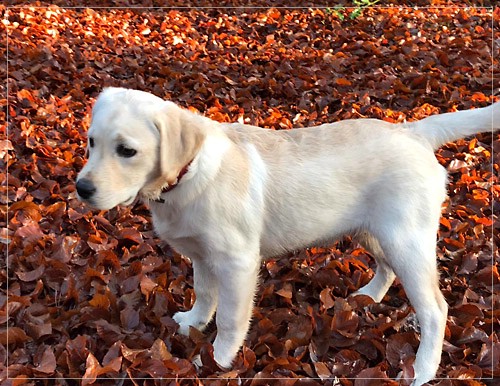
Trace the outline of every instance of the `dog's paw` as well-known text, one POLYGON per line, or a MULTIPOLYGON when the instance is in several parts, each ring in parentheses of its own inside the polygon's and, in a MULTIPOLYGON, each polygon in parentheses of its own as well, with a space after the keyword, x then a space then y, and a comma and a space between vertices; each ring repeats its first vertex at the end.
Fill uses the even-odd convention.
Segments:
POLYGON ((184 312, 178 312, 174 314, 173 318, 179 325, 178 333, 184 335, 189 336, 189 330, 190 326, 195 328, 201 331, 206 327, 207 322, 199 319, 195 313, 192 310, 184 312))
POLYGON ((370 298, 375 302, 381 302, 385 294, 377 290, 372 288, 372 286, 370 286, 371 281, 369 284, 361 288, 357 291, 349 295, 351 297, 355 296, 362 295, 366 296, 370 298))
POLYGON ((237 355, 239 347, 233 344, 227 344, 230 342, 224 342, 224 340, 220 338, 220 335, 218 334, 213 344, 214 352, 214 358, 219 367, 224 370, 231 370, 233 362, 237 355))
POLYGON ((220 368, 225 371, 229 371, 232 367, 233 360, 235 359, 235 355, 228 355, 228 353, 221 353, 214 350, 214 357, 215 361, 220 368))

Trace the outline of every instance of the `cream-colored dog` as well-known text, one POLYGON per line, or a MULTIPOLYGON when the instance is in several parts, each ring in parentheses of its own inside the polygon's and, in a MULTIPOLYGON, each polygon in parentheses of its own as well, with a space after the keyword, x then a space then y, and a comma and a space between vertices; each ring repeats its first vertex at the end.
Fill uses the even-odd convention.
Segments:
POLYGON ((156 233, 175 250, 191 259, 194 269, 195 304, 191 310, 174 314, 181 333, 188 334, 190 325, 202 330, 216 313, 217 336, 214 342, 214 358, 222 367, 229 367, 243 343, 249 327, 261 258, 278 255, 312 245, 331 243, 343 234, 353 234, 373 255, 378 265, 374 279, 358 292, 380 301, 398 275, 414 308, 421 327, 421 340, 414 365, 414 385, 421 385, 435 376, 440 360, 447 314, 447 304, 440 290, 436 262, 436 239, 442 203, 446 196, 446 173, 432 152, 448 141, 500 127, 500 103, 484 108, 437 115, 412 123, 393 124, 375 119, 348 120, 309 128, 276 131, 240 124, 223 124, 193 113, 145 92, 107 87, 96 102, 88 135, 89 158, 76 183, 78 197, 92 207, 104 210, 132 203, 137 196, 149 203, 156 233))

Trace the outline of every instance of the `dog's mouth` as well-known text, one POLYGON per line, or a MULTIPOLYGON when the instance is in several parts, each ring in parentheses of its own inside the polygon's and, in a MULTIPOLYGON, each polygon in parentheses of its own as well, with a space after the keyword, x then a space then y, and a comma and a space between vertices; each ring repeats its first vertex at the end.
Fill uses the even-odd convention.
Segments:
POLYGON ((108 202, 105 203, 90 199, 82 199, 81 197, 77 197, 91 209, 94 210, 109 210, 114 207, 118 205, 123 206, 129 206, 135 202, 138 195, 134 195, 125 200, 121 202, 112 204, 108 202))

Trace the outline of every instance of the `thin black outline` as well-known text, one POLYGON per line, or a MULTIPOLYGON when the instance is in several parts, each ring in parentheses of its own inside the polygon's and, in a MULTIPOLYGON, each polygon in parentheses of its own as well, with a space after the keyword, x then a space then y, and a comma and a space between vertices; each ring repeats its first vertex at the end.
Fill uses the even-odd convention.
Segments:
MULTIPOLYGON (((206 9, 257 10, 280 9, 291 10, 304 9, 332 9, 337 7, 321 6, 276 6, 272 7, 260 6, 206 6, 202 7, 192 6, 119 6, 115 7, 97 6, 71 6, 65 7, 54 5, 41 6, 21 5, 7 6, 5 8, 5 19, 9 19, 9 10, 26 8, 41 9, 48 9, 55 6, 64 9, 120 9, 143 10, 157 10, 164 9, 185 11, 195 9, 206 9)), ((463 6, 459 5, 439 6, 398 6, 372 6, 366 8, 383 9, 445 9, 449 8, 458 9, 484 9, 491 12, 491 97, 494 97, 494 59, 495 55, 494 24, 494 14, 495 6, 463 6)), ((6 28, 6 131, 6 139, 9 139, 9 125, 10 121, 9 106, 9 33, 8 28, 6 28)), ((163 378, 152 378, 134 378, 134 380, 202 380, 206 379, 215 380, 232 379, 249 380, 254 378, 246 378, 242 377, 230 378, 219 377, 215 378, 205 378, 193 377, 183 378, 179 377, 163 378)), ((492 124, 491 161, 491 178, 494 178, 494 130, 492 124)), ((494 196, 493 181, 490 188, 491 202, 491 218, 494 222, 494 196)), ((495 253, 494 232, 492 227, 491 243, 492 249, 491 263, 494 267, 495 259, 495 253)), ((9 272, 8 264, 6 264, 7 281, 6 304, 8 304, 9 272)), ((25 380, 60 380, 61 378, 50 377, 46 378, 34 377, 25 380)), ((6 221, 8 233, 9 219, 8 215, 9 209, 8 190, 7 193, 6 206, 7 212, 6 221)), ((494 310, 493 292, 494 278, 492 271, 491 283, 492 293, 491 310, 494 310)), ((8 258, 10 240, 7 232, 6 253, 6 263, 8 258)), ((7 162, 6 169, 6 186, 9 187, 9 166, 7 162)), ((387 378, 359 378, 342 378, 352 380, 363 379, 392 380, 387 378)), ((8 308, 6 305, 6 329, 9 329, 9 317, 8 308)), ((326 380, 333 380, 335 383, 338 377, 324 379, 307 377, 303 379, 326 380)), ((7 355, 6 367, 7 379, 16 379, 8 377, 9 359, 7 355)), ((469 378, 473 380, 494 380, 493 374, 490 378, 469 378)), ((258 378, 262 380, 277 380, 290 378, 258 378)), ((127 378, 116 378, 106 377, 105 380, 122 380, 127 378)), ((436 378, 432 380, 449 380, 462 378, 436 378)), ((67 380, 81 380, 86 378, 63 378, 67 380)), ((357 7, 347 6, 343 8, 349 10, 357 7)), ((7 339, 6 351, 8 354, 9 343, 7 339)), ((491 336, 495 332, 493 322, 491 336)), ((490 368, 494 373, 493 361, 490 368)), ((491 117, 493 125, 493 112, 491 117)), ((492 348, 494 342, 491 342, 492 348)), ((400 379, 411 380, 407 378, 400 379)))

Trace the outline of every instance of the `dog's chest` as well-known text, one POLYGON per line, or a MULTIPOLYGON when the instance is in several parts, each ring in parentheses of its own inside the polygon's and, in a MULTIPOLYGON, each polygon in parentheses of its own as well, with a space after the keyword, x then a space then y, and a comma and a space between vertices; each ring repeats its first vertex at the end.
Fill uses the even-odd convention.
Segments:
POLYGON ((200 257, 205 255, 202 228, 200 230, 199 221, 194 213, 190 214, 188 209, 180 211, 160 205, 157 207, 151 206, 153 224, 155 231, 160 238, 165 241, 180 254, 192 257, 200 257))

